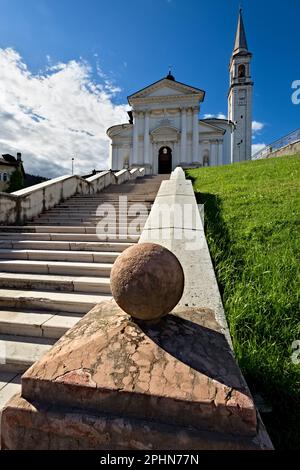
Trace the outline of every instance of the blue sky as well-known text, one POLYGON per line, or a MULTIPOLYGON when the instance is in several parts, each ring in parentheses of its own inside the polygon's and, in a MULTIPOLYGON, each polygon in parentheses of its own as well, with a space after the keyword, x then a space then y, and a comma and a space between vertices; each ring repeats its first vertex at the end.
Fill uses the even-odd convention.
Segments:
MULTIPOLYGON (((58 153, 63 153, 68 163, 71 153, 83 154, 83 148, 89 148, 82 157, 77 156, 78 170, 89 171, 90 165, 97 166, 97 152, 101 153, 101 166, 105 166, 107 147, 104 127, 125 116, 126 96, 166 75, 170 63, 176 80, 204 89, 206 96, 200 115, 227 113, 228 63, 233 46, 239 4, 238 0, 114 0, 107 1, 101 0, 0 0, 0 47, 3 53, 1 67, 19 75, 19 79, 9 83, 9 75, 0 78, 2 91, 7 97, 0 104, 3 117, 8 107, 11 121, 6 127, 0 124, 0 152, 22 150, 28 153, 31 169, 40 144, 40 164, 35 168, 44 174, 49 165, 51 175, 58 174, 62 168, 68 169, 69 163, 63 164, 61 155, 57 159, 54 147, 49 144, 55 134, 54 127, 58 130, 58 153), (76 131, 76 147, 72 148, 72 136, 63 134, 63 118, 59 110, 69 90, 73 90, 75 98, 66 99, 65 119, 69 122, 82 111, 82 121, 71 122, 69 133, 76 131), (60 80, 56 109, 60 121, 57 125, 51 92, 60 80), (86 88, 81 103, 74 84, 82 79, 86 88), (44 81, 39 92, 42 100, 40 121, 35 86, 41 87, 36 78, 44 81), (94 123, 84 126, 94 118, 88 113, 98 105, 103 108, 94 123), (23 102, 23 115, 8 100, 7 95, 23 102), (21 141, 13 143, 12 134, 20 126, 21 141), (31 111, 34 115, 34 121, 28 133, 26 120, 31 111), (97 132, 97 119, 102 121, 102 129, 97 132), (87 95, 90 104, 88 109, 85 103, 87 95), (76 101, 76 105, 72 111, 72 101, 76 101), (25 98, 22 86, 27 90, 25 98), (31 149, 30 139, 35 142, 31 149), (95 91, 96 101, 91 96, 95 91)), ((263 124, 261 131, 255 133, 254 144, 269 143, 300 126, 300 105, 294 105, 291 100, 293 80, 300 80, 300 57, 299 36, 300 0, 243 0, 244 19, 249 48, 253 53, 252 74, 254 82, 253 120, 263 124)))

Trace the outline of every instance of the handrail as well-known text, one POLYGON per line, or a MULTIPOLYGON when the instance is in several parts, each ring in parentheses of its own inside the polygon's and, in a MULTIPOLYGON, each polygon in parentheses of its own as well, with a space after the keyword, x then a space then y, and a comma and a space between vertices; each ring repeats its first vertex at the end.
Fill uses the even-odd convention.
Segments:
POLYGON ((255 160, 263 158, 265 158, 275 151, 279 150, 282 148, 286 147, 286 146, 294 143, 300 141, 300 128, 283 137, 266 146, 262 149, 257 152, 253 155, 252 154, 251 160, 255 160))
POLYGON ((63 201, 76 194, 93 194, 99 192, 111 184, 121 184, 129 180, 144 176, 145 170, 141 169, 132 173, 126 169, 115 173, 109 170, 104 171, 85 179, 77 175, 64 175, 14 192, 9 194, 0 192, 0 224, 8 225, 13 224, 21 225, 37 216, 41 213, 53 207, 63 201))

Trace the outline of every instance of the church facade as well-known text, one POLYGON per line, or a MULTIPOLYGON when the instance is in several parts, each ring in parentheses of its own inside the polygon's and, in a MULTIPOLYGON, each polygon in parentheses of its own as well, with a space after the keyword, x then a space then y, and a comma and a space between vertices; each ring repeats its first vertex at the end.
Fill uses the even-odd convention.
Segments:
POLYGON ((147 174, 169 173, 177 166, 186 167, 214 166, 223 165, 250 159, 251 155, 252 125, 252 90, 253 84, 250 73, 251 54, 248 50, 241 10, 240 11, 234 49, 229 66, 230 76, 230 87, 228 97, 228 119, 199 119, 200 109, 205 97, 205 91, 179 82, 170 73, 164 78, 127 97, 132 110, 128 112, 130 122, 110 127, 106 133, 111 140, 110 163, 111 170, 119 170, 123 168, 144 167, 147 174))

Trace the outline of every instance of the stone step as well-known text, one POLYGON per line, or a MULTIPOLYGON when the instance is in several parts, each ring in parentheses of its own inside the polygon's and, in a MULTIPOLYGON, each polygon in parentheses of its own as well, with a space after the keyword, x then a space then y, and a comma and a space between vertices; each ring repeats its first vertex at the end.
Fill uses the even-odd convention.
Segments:
POLYGON ((19 273, 29 273, 52 274, 74 274, 84 276, 110 276, 110 272, 112 267, 112 263, 80 263, 76 262, 42 261, 20 260, 0 260, 0 271, 19 273))
MULTIPOLYGON (((129 214, 123 213, 119 214, 117 210, 115 214, 105 214, 97 215, 96 212, 89 214, 81 213, 77 210, 76 213, 69 213, 65 218, 66 223, 65 225, 69 230, 71 225, 69 225, 72 220, 77 221, 74 225, 76 228, 76 233, 90 233, 85 231, 79 232, 78 229, 78 220, 86 221, 87 220, 92 220, 96 222, 104 218, 112 221, 121 219, 126 221, 130 221, 135 220, 138 216, 142 221, 146 221, 150 213, 150 211, 147 212, 147 214, 139 214, 141 213, 127 215, 129 214)), ((59 213, 45 213, 34 219, 27 221, 27 227, 31 227, 34 225, 40 225, 41 220, 49 220, 48 226, 51 225, 54 227, 57 225, 55 220, 59 220, 64 217, 65 214, 63 212, 59 213)))
MULTIPOLYGON (((80 220, 70 219, 70 221, 62 220, 44 219, 46 220, 40 220, 39 223, 41 225, 46 225, 50 222, 57 224, 58 226, 60 225, 64 225, 65 226, 69 224, 73 226, 77 223, 79 227, 80 226, 94 227, 97 225, 97 221, 96 223, 91 221, 92 222, 83 221, 85 220, 80 220)), ((28 225, 35 225, 36 223, 36 221, 32 222, 29 222, 28 225)), ((124 227, 128 226, 126 225, 128 224, 124 225, 122 226, 124 227)))
POLYGON ((104 300, 108 300, 112 297, 109 295, 97 295, 94 293, 89 294, 57 292, 33 290, 0 289, 0 309, 29 310, 30 309, 55 312, 86 313, 98 303, 104 300))
POLYGON ((121 252, 112 252, 106 251, 101 252, 85 251, 75 251, 67 250, 69 251, 47 250, 23 249, 0 249, 0 259, 6 259, 37 260, 70 261, 87 262, 110 263, 114 263, 114 262, 121 252))
POLYGON ((52 211, 52 210, 42 214, 34 220, 39 220, 46 217, 50 219, 55 218, 65 217, 67 219, 82 219, 91 218, 100 219, 104 217, 109 220, 113 220, 121 218, 130 220, 134 219, 139 216, 142 219, 146 219, 148 216, 148 210, 146 214, 133 213, 128 214, 128 212, 120 212, 117 210, 113 213, 108 215, 104 214, 99 215, 94 211, 84 211, 78 210, 74 211, 66 210, 62 210, 52 211))
POLYGON ((77 201, 75 202, 80 202, 87 203, 87 201, 92 203, 100 201, 100 202, 107 201, 119 201, 119 198, 126 198, 128 202, 134 203, 139 202, 151 202, 154 198, 154 197, 151 191, 149 194, 142 193, 134 195, 127 192, 120 193, 122 192, 116 192, 110 194, 106 193, 102 195, 98 196, 94 196, 92 197, 88 195, 76 195, 66 201, 67 203, 71 201, 72 202, 77 201))
POLYGON ((70 276, 54 275, 18 273, 14 272, 0 272, 0 288, 15 289, 23 290, 24 289, 31 289, 47 291, 57 291, 86 293, 109 294, 111 293, 109 276, 100 278, 96 277, 78 276, 70 276))
POLYGON ((115 208, 128 209, 131 207, 135 207, 136 205, 140 205, 144 206, 148 208, 153 204, 152 201, 147 201, 141 200, 131 201, 126 198, 115 198, 117 199, 112 199, 93 201, 80 201, 71 199, 55 206, 49 210, 58 209, 67 209, 77 207, 81 208, 83 210, 90 210, 94 209, 96 210, 99 206, 107 204, 110 206, 114 206, 115 208))
POLYGON ((92 225, 96 225, 100 222, 112 225, 117 224, 117 226, 125 227, 132 223, 136 223, 137 217, 139 217, 137 221, 140 225, 144 226, 148 216, 146 217, 135 216, 130 218, 120 218, 122 219, 111 217, 112 218, 92 216, 86 217, 65 217, 62 215, 58 217, 50 217, 50 215, 40 217, 33 222, 29 222, 29 225, 38 223, 43 224, 51 222, 53 223, 62 225, 63 223, 67 224, 71 224, 76 223, 79 225, 89 222, 94 224, 92 225))
POLYGON ((72 199, 72 198, 61 203, 56 205, 55 207, 68 207, 74 205, 79 205, 85 207, 95 207, 100 204, 104 204, 108 203, 108 204, 128 206, 139 204, 151 205, 153 203, 152 200, 142 198, 131 200, 128 196, 117 195, 116 197, 110 198, 103 198, 95 200, 94 199, 90 200, 86 200, 72 199))
POLYGON ((105 215, 100 216, 94 215, 86 215, 88 216, 78 214, 66 217, 65 218, 63 213, 59 215, 45 214, 36 219, 31 222, 28 222, 29 225, 38 223, 39 224, 43 223, 47 221, 51 223, 63 222, 64 220, 68 224, 75 220, 75 223, 82 222, 94 222, 94 225, 102 221, 108 223, 115 223, 128 224, 134 222, 138 219, 138 222, 144 225, 149 215, 141 215, 139 214, 132 216, 121 215, 120 218, 118 215, 114 216, 109 216, 105 215))
POLYGON ((45 353, 49 350, 56 340, 47 338, 41 338, 25 336, 8 335, 0 334, 0 346, 2 354, 4 353, 5 357, 0 361, 0 371, 7 371, 11 372, 22 373, 35 362, 45 353))
POLYGON ((41 337, 53 339, 58 339, 72 327, 82 318, 82 314, 67 313, 45 312, 37 310, 10 310, 0 310, 0 334, 11 334, 17 336, 24 336, 41 337))
MULTIPOLYGON (((10 236, 6 234, 15 233, 15 234, 19 233, 46 234, 50 234, 50 233, 55 235, 59 233, 68 234, 78 234, 82 235, 91 234, 96 234, 97 227, 85 227, 83 226, 79 227, 77 226, 73 227, 69 225, 64 226, 52 225, 35 225, 31 223, 31 225, 23 225, 18 227, 13 225, 5 226, 0 226, 0 238, 7 237, 10 236)), ((121 239, 116 240, 126 242, 126 238, 123 235, 121 239)), ((113 242, 115 240, 115 236, 116 235, 112 234, 112 239, 107 241, 113 242)))
MULTIPOLYGON (((31 250, 36 252, 39 251, 50 251, 54 250, 63 253, 69 251, 78 253, 81 251, 91 253, 97 252, 101 253, 112 252, 118 254, 133 244, 131 243, 123 243, 91 242, 59 241, 43 240, 36 240, 32 239, 24 240, 13 239, 12 241, 0 239, 0 246, 2 251, 13 250, 31 250)), ((96 256, 93 260, 96 261, 96 256)), ((83 257, 84 253, 82 253, 83 257)))
POLYGON ((133 202, 133 203, 129 201, 125 202, 121 201, 106 201, 94 203, 89 203, 79 202, 69 201, 71 202, 61 204, 54 207, 51 211, 55 209, 57 210, 60 209, 64 210, 66 209, 71 210, 77 208, 81 210, 97 210, 97 208, 103 204, 113 205, 115 209, 129 210, 132 207, 136 206, 136 204, 140 205, 140 204, 148 209, 151 208, 152 204, 151 202, 139 201, 133 202))
MULTIPOLYGON (((153 204, 155 198, 151 197, 139 197, 135 199, 131 198, 129 194, 124 195, 120 194, 115 194, 114 196, 109 198, 107 197, 103 198, 99 198, 90 202, 95 205, 99 204, 128 205, 129 206, 137 204, 149 205, 153 204)), ((69 203, 74 204, 79 204, 83 205, 86 204, 85 200, 73 199, 64 202, 65 205, 69 203)))
MULTIPOLYGON (((57 232, 45 233, 18 232, 14 233, 5 232, 0 234, 0 242, 6 240, 6 241, 15 240, 31 240, 44 241, 48 240, 55 241, 64 241, 73 242, 77 241, 84 242, 96 242, 100 244, 102 242, 115 243, 128 243, 132 244, 135 240, 137 242, 139 238, 139 235, 133 235, 131 236, 127 235, 107 234, 102 236, 100 233, 99 237, 95 232, 91 233, 72 233, 61 231, 57 232)), ((1 248, 5 248, 2 245, 1 248)))
MULTIPOLYGON (((86 208, 81 206, 57 207, 41 214, 45 214, 64 213, 64 211, 70 213, 91 214, 95 214, 100 206, 86 208)), ((141 210, 146 211, 149 213, 151 209, 151 206, 145 205, 139 205, 135 207, 129 207, 117 206, 113 205, 111 210, 114 210, 116 214, 120 213, 125 214, 138 212, 136 211, 141 210)), ((109 209, 106 206, 105 209, 109 209)))

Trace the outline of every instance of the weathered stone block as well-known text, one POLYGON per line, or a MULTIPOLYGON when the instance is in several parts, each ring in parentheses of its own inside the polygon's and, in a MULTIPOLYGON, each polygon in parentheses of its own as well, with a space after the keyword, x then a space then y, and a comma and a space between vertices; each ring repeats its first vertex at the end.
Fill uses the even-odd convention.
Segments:
POLYGON ((174 312, 154 324, 133 320, 112 301, 99 304, 57 342, 54 347, 22 376, 22 397, 14 397, 2 413, 2 447, 12 449, 46 449, 50 448, 81 449, 86 448, 109 449, 157 449, 272 448, 271 444, 264 432, 248 388, 234 359, 231 350, 214 317, 214 312, 208 309, 177 308, 174 312))

